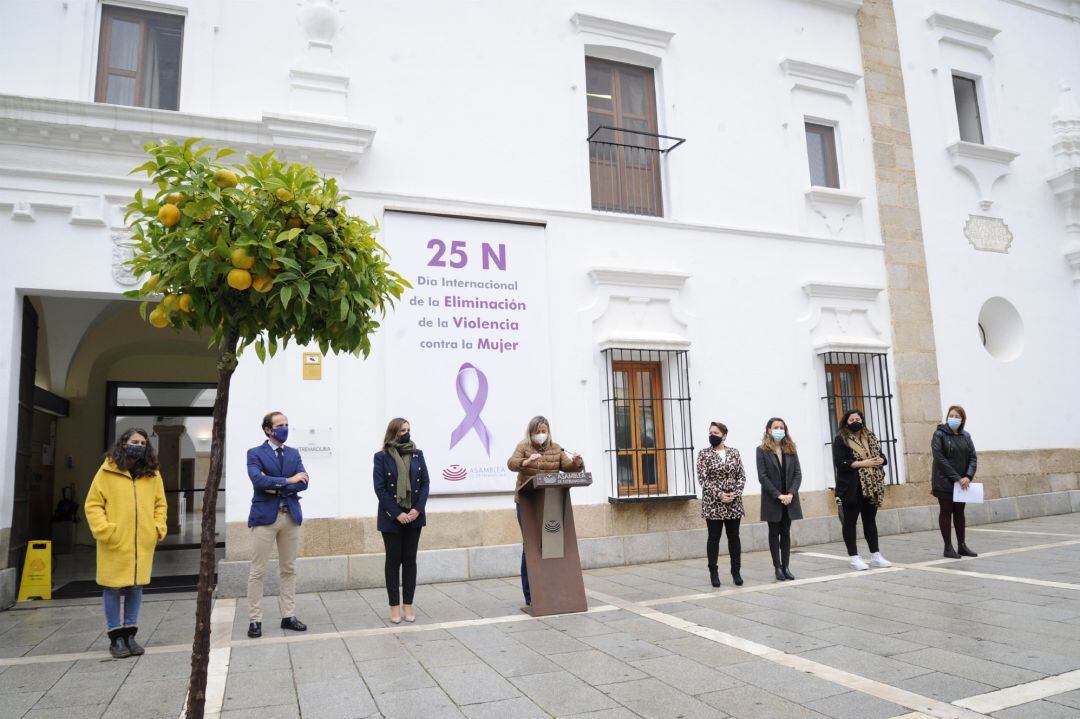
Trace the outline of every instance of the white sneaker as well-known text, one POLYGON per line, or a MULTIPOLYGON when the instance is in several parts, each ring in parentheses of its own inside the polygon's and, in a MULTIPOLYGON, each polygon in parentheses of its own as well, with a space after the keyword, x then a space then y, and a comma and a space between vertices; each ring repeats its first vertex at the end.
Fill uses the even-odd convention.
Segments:
POLYGON ((852 555, 850 558, 850 564, 853 569, 859 571, 868 569, 870 566, 858 555, 852 555))
POLYGON ((880 552, 876 552, 871 555, 869 566, 875 568, 886 568, 892 566, 891 562, 884 558, 880 552))

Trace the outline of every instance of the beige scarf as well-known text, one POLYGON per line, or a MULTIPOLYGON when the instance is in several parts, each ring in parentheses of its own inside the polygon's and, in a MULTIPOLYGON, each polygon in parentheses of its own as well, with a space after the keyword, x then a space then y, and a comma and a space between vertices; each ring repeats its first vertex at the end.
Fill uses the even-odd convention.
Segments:
MULTIPOLYGON (((883 467, 862 467, 857 469, 861 488, 864 499, 875 506, 879 506, 883 503, 884 495, 885 473, 883 467)), ((882 456, 880 442, 874 433, 867 429, 859 433, 842 432, 845 442, 859 461, 882 456)))

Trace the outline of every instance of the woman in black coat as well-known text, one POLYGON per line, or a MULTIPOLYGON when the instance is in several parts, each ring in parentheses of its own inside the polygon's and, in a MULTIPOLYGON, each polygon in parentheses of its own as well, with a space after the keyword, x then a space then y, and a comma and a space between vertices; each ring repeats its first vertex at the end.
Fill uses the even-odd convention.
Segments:
POLYGON ((392 623, 401 623, 403 607, 405 621, 414 622, 416 617, 412 606, 416 582, 416 559, 421 531, 426 522, 425 508, 430 485, 428 470, 422 453, 410 439, 410 424, 404 418, 395 418, 389 422, 383 443, 383 449, 374 455, 373 482, 379 504, 377 518, 377 526, 383 538, 385 550, 385 578, 392 623), (407 476, 407 481, 401 481, 401 476, 407 476), (401 589, 399 593, 399 574, 401 589))
POLYGON ((761 519, 769 524, 769 546, 774 566, 776 580, 795 580, 789 569, 791 521, 802 517, 798 491, 801 484, 801 468, 795 444, 787 430, 786 422, 775 416, 768 421, 761 444, 757 449, 756 457, 758 480, 762 487, 761 500, 761 519))
POLYGON ((958 483, 965 491, 976 474, 977 456, 970 434, 964 430, 966 423, 966 412, 962 407, 955 405, 949 408, 945 423, 938 426, 931 441, 933 459, 932 472, 932 493, 939 501, 939 526, 944 544, 943 557, 957 559, 963 556, 974 557, 979 556, 967 546, 965 540, 965 502, 953 502, 954 485, 958 483), (955 525, 957 541, 957 550, 952 546, 950 524, 955 525))
POLYGON ((831 444, 836 478, 835 493, 841 507, 843 537, 853 570, 861 570, 892 566, 879 552, 876 512, 884 498, 885 474, 883 468, 887 463, 877 437, 865 424, 861 410, 851 409, 841 417, 838 433, 831 444), (859 555, 856 542, 857 525, 862 517, 864 536, 871 553, 869 565, 859 555))

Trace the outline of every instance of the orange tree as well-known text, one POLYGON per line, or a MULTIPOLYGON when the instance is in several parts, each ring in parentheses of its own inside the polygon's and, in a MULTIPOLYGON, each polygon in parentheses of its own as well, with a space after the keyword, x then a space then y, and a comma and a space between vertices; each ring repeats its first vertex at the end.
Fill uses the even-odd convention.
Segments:
POLYGON ((376 241, 374 226, 348 213, 334 179, 324 178, 309 166, 282 163, 271 153, 228 168, 217 163, 233 150, 198 146, 197 138, 182 142, 149 143, 144 149, 152 158, 132 173, 146 172, 156 189, 152 197, 140 190, 129 205, 127 216, 133 232, 134 257, 129 264, 136 276, 150 275, 141 288, 127 293, 128 297, 144 299, 139 312, 155 327, 208 333, 210 345, 219 351, 217 395, 213 411, 211 455, 204 497, 196 622, 187 710, 190 719, 203 717, 210 636, 210 607, 215 558, 215 510, 221 474, 230 383, 240 352, 252 345, 261 362, 292 342, 317 345, 323 354, 331 351, 367 355, 379 320, 409 284, 389 267, 386 253, 376 241))

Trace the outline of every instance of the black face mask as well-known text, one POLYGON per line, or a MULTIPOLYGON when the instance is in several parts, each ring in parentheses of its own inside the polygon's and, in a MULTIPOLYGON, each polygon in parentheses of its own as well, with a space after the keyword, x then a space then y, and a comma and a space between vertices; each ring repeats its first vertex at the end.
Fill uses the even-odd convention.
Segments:
POLYGON ((409 442, 411 438, 411 432, 406 432, 405 434, 398 437, 397 444, 405 444, 409 442))
POLYGON ((723 441, 722 437, 715 435, 709 435, 709 442, 712 447, 716 447, 720 445, 723 441))
POLYGON ((124 444, 124 450, 125 454, 129 459, 136 460, 140 460, 144 458, 146 453, 146 446, 142 445, 124 444))
POLYGON ((853 432, 859 432, 863 430, 864 424, 860 422, 852 422, 847 425, 848 429, 853 432))

